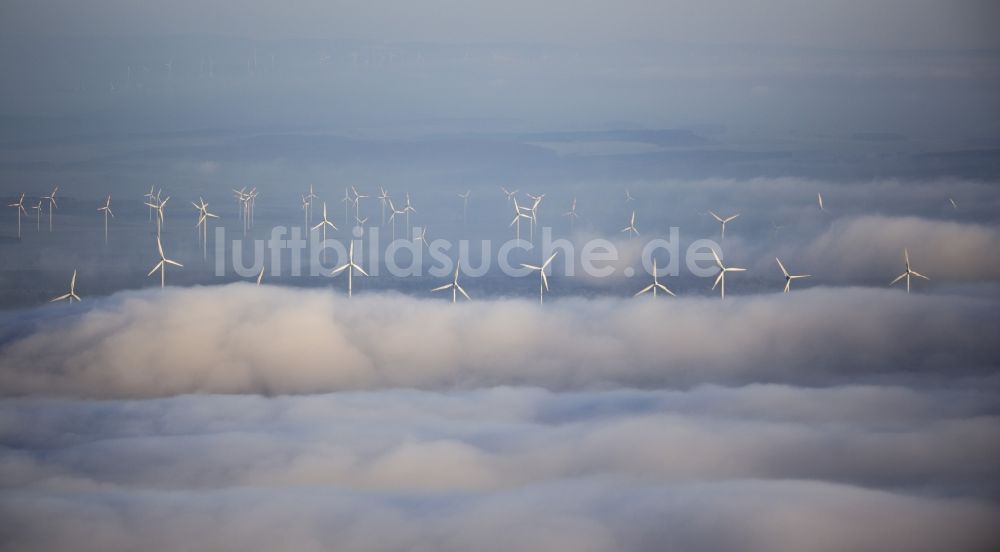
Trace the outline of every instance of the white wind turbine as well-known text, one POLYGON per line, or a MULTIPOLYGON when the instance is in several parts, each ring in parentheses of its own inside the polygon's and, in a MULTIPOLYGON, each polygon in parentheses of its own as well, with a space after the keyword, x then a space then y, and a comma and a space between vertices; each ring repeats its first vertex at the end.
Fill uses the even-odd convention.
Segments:
POLYGON ((426 227, 420 227, 420 231, 418 235, 414 238, 414 241, 419 241, 425 246, 429 249, 429 243, 428 239, 426 235, 427 229, 426 227))
POLYGON ((304 223, 303 229, 308 229, 310 226, 309 221, 310 203, 306 195, 301 195, 301 208, 303 209, 304 223))
POLYGON ((540 304, 543 304, 544 292, 549 290, 548 281, 545 272, 546 269, 559 252, 557 251, 551 255, 542 265, 538 266, 522 263, 521 266, 533 270, 539 271, 540 275, 540 304))
POLYGON ((71 304, 74 299, 80 303, 81 299, 75 292, 75 285, 77 276, 77 272, 75 269, 71 278, 69 293, 54 298, 50 300, 50 302, 55 302, 64 300, 68 300, 71 304))
POLYGON ((577 203, 576 197, 574 197, 571 204, 570 210, 564 213, 563 216, 570 217, 571 231, 572 231, 575 225, 575 220, 579 217, 576 211, 577 203))
POLYGON ((16 208, 17 220, 17 234, 19 241, 21 238, 21 217, 22 213, 27 215, 27 211, 25 209, 23 204, 25 195, 26 194, 22 193, 18 201, 7 206, 16 208))
POLYGON ((360 219, 360 200, 369 197, 369 196, 359 193, 355 186, 351 186, 351 189, 354 194, 353 202, 355 207, 355 219, 360 219))
POLYGON ((111 194, 109 194, 106 199, 105 204, 96 210, 103 213, 104 220, 105 240, 106 244, 108 240, 108 216, 114 217, 110 204, 111 202, 111 194))
POLYGON ((467 220, 467 211, 468 201, 472 190, 468 190, 463 194, 461 193, 457 194, 459 198, 463 198, 463 224, 465 224, 467 220))
POLYGON ((165 207, 170 198, 168 195, 164 200, 159 200, 157 193, 157 199, 154 200, 154 203, 146 203, 146 205, 155 209, 156 210, 157 232, 158 237, 161 233, 161 228, 164 223, 165 207))
MULTIPOLYGON (((322 220, 316 225, 311 229, 314 231, 321 228, 322 236, 322 241, 325 242, 326 240, 326 232, 327 226, 337 231, 337 228, 332 222, 328 220, 327 209, 325 201, 323 203, 323 211, 322 209, 323 216, 322 220)), ((325 247, 323 250, 324 259, 325 261, 325 247)))
POLYGON ((518 190, 517 189, 510 191, 505 188, 506 187, 501 186, 501 188, 503 192, 506 196, 508 202, 513 200, 518 192, 518 190))
MULTIPOLYGON (((244 216, 246 213, 246 187, 244 186, 238 190, 236 189, 232 189, 236 202, 238 206, 238 217, 240 221, 244 221, 244 216)), ((246 226, 246 222, 244 222, 244 230, 246 226)))
POLYGON ((345 210, 345 214, 344 223, 345 225, 349 224, 349 214, 350 208, 353 203, 353 201, 350 195, 349 187, 345 186, 345 194, 343 199, 341 200, 344 204, 345 210))
POLYGON ((57 185, 48 196, 43 196, 42 200, 47 200, 49 205, 49 228, 50 232, 52 231, 53 209, 58 207, 56 200, 56 194, 59 188, 57 185))
POLYGON ((725 233, 725 228, 727 223, 731 221, 740 216, 739 214, 735 214, 725 218, 723 218, 711 211, 708 213, 721 224, 721 239, 724 239, 725 233))
POLYGON ((40 231, 40 214, 42 210, 42 200, 38 200, 38 202, 32 208, 36 214, 36 231, 40 231))
POLYGON ((717 253, 712 249, 713 256, 716 263, 720 270, 717 278, 712 288, 713 290, 721 283, 721 298, 724 299, 725 291, 725 275, 729 272, 742 272, 747 270, 745 268, 731 267, 725 267, 717 253))
POLYGON ((629 202, 634 201, 634 198, 630 193, 628 189, 625 190, 626 203, 629 202))
MULTIPOLYGON (((149 193, 144 194, 144 198, 146 199, 145 203, 148 205, 153 202, 156 197, 158 197, 154 193, 154 186, 151 185, 149 193)), ((152 217, 153 209, 151 206, 148 210, 148 222, 152 222, 152 217)))
POLYGON ((396 224, 395 221, 397 215, 402 215, 406 214, 405 209, 401 210, 396 209, 392 203, 391 199, 388 199, 390 209, 391 213, 389 218, 392 228, 391 234, 392 236, 392 240, 395 240, 395 228, 396 224))
POLYGON ((303 196, 303 202, 306 204, 304 208, 307 211, 306 216, 306 227, 309 227, 311 220, 311 213, 312 215, 311 207, 313 200, 319 198, 314 192, 314 187, 311 183, 309 187, 309 192, 303 196))
POLYGON ((630 220, 628 225, 620 231, 627 233, 630 239, 634 236, 638 236, 639 233, 636 227, 636 214, 634 209, 631 214, 630 220))
POLYGON ((776 257, 775 259, 781 270, 784 276, 785 280, 784 293, 788 293, 790 290, 790 284, 792 280, 810 277, 812 275, 793 275, 788 272, 782 262, 776 257))
POLYGON ((460 270, 460 259, 456 264, 456 268, 452 282, 432 289, 431 291, 434 292, 450 289, 452 290, 452 300, 453 304, 457 302, 457 294, 461 293, 466 299, 471 301, 471 297, 466 292, 460 285, 458 281, 460 270))
POLYGON ((349 247, 349 258, 347 263, 333 270, 330 274, 331 277, 336 275, 345 270, 348 272, 348 296, 352 297, 352 286, 353 272, 356 270, 366 277, 368 275, 361 266, 355 263, 353 259, 354 241, 352 240, 349 247))
POLYGON ((515 216, 509 226, 516 226, 516 239, 520 241, 520 220, 523 218, 528 219, 529 223, 532 221, 531 215, 524 212, 526 209, 518 205, 516 197, 513 200, 515 212, 515 216))
POLYGON ((389 195, 386 189, 380 185, 379 188, 379 194, 377 197, 380 203, 380 211, 381 215, 380 220, 380 226, 384 226, 385 222, 386 222, 385 217, 386 208, 389 200, 389 195))
POLYGON ((908 254, 908 250, 904 248, 905 272, 900 275, 893 280, 890 285, 897 283, 901 279, 905 278, 906 282, 906 290, 908 294, 910 291, 910 286, 911 276, 922 278, 926 280, 930 280, 930 278, 912 270, 908 254))
POLYGON ((405 195, 406 202, 403 210, 406 215, 407 235, 409 235, 412 228, 410 224, 410 213, 415 213, 415 208, 412 206, 409 191, 405 195))
POLYGON ((183 267, 183 265, 175 261, 166 258, 163 249, 159 234, 157 237, 157 246, 160 259, 158 263, 153 267, 147 275, 147 277, 150 276, 158 270, 161 272, 161 290, 165 285, 165 265, 170 264, 179 267, 183 267))
POLYGON ((533 243, 533 229, 537 222, 537 211, 539 206, 541 202, 544 199, 545 195, 544 193, 537 196, 534 196, 530 194, 525 194, 534 201, 529 211, 530 211, 531 224, 530 223, 529 230, 530 234, 529 238, 533 243))
POLYGON ((656 259, 653 259, 653 271, 652 273, 653 279, 652 283, 635 294, 636 297, 643 294, 651 291, 653 296, 656 297, 658 288, 659 289, 672 296, 676 295, 663 284, 659 283, 658 279, 656 259))
POLYGON ((209 212, 208 209, 208 204, 204 202, 203 198, 199 197, 199 203, 190 202, 198 210, 199 214, 198 222, 196 224, 196 229, 200 227, 201 229, 201 239, 203 247, 203 258, 207 258, 207 224, 209 218, 218 218, 218 216, 209 212))

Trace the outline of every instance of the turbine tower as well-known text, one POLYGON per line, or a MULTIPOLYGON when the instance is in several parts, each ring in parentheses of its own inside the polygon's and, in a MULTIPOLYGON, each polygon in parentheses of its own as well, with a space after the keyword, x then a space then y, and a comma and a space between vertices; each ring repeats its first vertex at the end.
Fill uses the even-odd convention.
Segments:
POLYGON ((776 257, 775 259, 781 270, 784 276, 785 280, 784 293, 788 293, 790 290, 790 284, 792 280, 810 277, 812 275, 793 275, 788 272, 782 262, 776 257))
POLYGON ((716 263, 720 270, 719 274, 714 283, 712 289, 713 290, 721 283, 721 299, 724 299, 725 291, 725 275, 729 272, 742 272, 747 270, 745 268, 731 267, 725 267, 717 253, 712 249, 713 256, 716 263))
POLYGON ((158 263, 153 267, 147 275, 147 277, 150 276, 158 270, 161 272, 161 290, 165 285, 165 265, 170 264, 179 267, 183 267, 183 265, 175 261, 166 258, 163 249, 159 234, 157 237, 157 246, 160 259, 158 263))
POLYGON ((461 293, 466 299, 471 301, 471 297, 466 292, 460 285, 458 281, 460 270, 460 259, 456 264, 456 269, 451 283, 440 286, 433 289, 430 291, 435 292, 450 289, 452 290, 452 302, 453 304, 457 302, 457 294, 461 293))
POLYGON ((354 241, 352 240, 349 247, 349 258, 347 263, 333 270, 330 274, 331 277, 336 275, 345 270, 348 272, 348 296, 352 297, 352 287, 353 273, 356 269, 361 274, 365 276, 369 276, 360 265, 356 264, 353 259, 354 241))
POLYGON ((544 298, 544 292, 549 290, 548 281, 545 272, 546 269, 557 255, 559 251, 556 251, 540 266, 526 264, 522 263, 521 266, 533 270, 539 271, 540 275, 540 304, 543 304, 544 298))
POLYGON ((905 278, 906 282, 906 290, 908 294, 910 291, 911 276, 922 278, 926 280, 930 280, 928 277, 921 274, 912 269, 908 254, 908 250, 904 247, 904 252, 905 272, 900 275, 890 282, 890 286, 905 278))
POLYGON ((75 286, 77 273, 75 269, 71 278, 69 293, 54 298, 50 300, 50 302, 55 302, 64 300, 68 300, 71 304, 74 299, 80 303, 81 299, 75 292, 75 286))
POLYGON ((634 296, 636 297, 651 291, 654 298, 657 296, 657 290, 659 289, 672 296, 676 296, 672 291, 658 281, 657 266, 656 259, 653 259, 653 270, 652 274, 653 278, 653 282, 649 285, 638 292, 634 296))

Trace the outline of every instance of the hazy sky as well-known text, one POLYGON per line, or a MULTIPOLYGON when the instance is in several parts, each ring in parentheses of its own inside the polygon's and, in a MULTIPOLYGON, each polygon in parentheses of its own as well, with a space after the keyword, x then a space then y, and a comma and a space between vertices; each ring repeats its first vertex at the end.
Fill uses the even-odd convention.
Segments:
POLYGON ((1 8, 0 31, 31 36, 138 36, 188 34, 218 34, 232 37, 353 39, 389 42, 412 41, 445 42, 590 42, 647 40, 726 44, 750 43, 806 47, 905 49, 942 48, 946 49, 993 48, 1000 45, 1000 37, 994 30, 998 7, 991 0, 826 0, 806 2, 794 0, 699 1, 655 0, 576 0, 476 2, 458 0, 302 1, 287 3, 252 0, 180 0, 173 2, 139 2, 123 0, 98 0, 87 2, 40 0, 7 0, 1 8))

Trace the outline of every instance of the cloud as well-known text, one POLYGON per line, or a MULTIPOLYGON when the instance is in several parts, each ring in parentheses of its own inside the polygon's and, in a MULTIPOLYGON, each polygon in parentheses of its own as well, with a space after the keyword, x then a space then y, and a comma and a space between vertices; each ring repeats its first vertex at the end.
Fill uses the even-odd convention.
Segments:
MULTIPOLYGON (((93 397, 147 397, 189 393, 309 393, 394 386, 442 389, 528 383, 558 390, 618 385, 651 386, 780 381, 822 384, 877 378, 983 374, 998 356, 996 302, 992 297, 905 294, 897 290, 818 288, 796 293, 738 297, 724 302, 704 297, 662 301, 561 299, 540 308, 531 300, 503 299, 459 304, 387 294, 364 294, 351 299, 326 291, 237 284, 204 288, 170 289, 163 292, 123 292, 52 319, 48 308, 17 315, 21 322, 34 320, 0 349, 0 389, 5 395, 42 394, 93 397)), ((467 281, 466 287, 474 294, 476 284, 467 281)))
POLYGON ((500 388, 450 392, 395 390, 281 397, 193 395, 151 400, 5 399, 0 405, 0 520, 10 529, 2 541, 18 548, 99 550, 204 548, 265 550, 279 545, 296 549, 380 549, 559 548, 653 550, 668 542, 677 550, 840 550, 846 548, 896 550, 989 550, 999 541, 994 526, 1000 511, 994 502, 998 451, 995 385, 952 385, 946 390, 864 385, 814 389, 782 385, 707 386, 689 390, 620 390, 556 393, 536 388, 500 388))

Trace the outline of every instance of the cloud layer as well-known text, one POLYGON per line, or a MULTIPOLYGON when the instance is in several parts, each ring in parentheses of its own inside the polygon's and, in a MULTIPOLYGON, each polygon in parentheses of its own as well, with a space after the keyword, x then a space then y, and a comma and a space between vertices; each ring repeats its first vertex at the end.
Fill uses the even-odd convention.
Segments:
POLYGON ((0 517, 10 529, 0 541, 5 549, 178 550, 193 543, 209 549, 384 550, 404 548, 444 550, 507 549, 660 550, 666 542, 675 550, 842 550, 846 548, 893 550, 989 550, 1000 542, 995 526, 1000 511, 994 502, 1000 422, 992 412, 997 387, 919 391, 893 386, 851 386, 813 390, 779 384, 728 388, 709 386, 686 391, 633 390, 557 393, 535 388, 506 388, 450 393, 397 390, 270 398, 246 396, 189 396, 139 401, 7 399, 0 406, 0 517))
POLYGON ((310 393, 403 386, 430 389, 530 384, 559 390, 624 385, 645 387, 770 381, 827 384, 889 378, 934 378, 987 375, 1000 352, 994 337, 1000 330, 995 299, 952 295, 907 295, 898 290, 814 289, 796 293, 740 297, 725 301, 704 297, 673 300, 563 299, 540 308, 530 300, 475 301, 455 306, 443 300, 416 299, 394 294, 367 294, 350 299, 328 291, 236 284, 206 288, 170 289, 164 292, 126 292, 48 321, 44 309, 18 314, 22 335, 8 337, 0 352, 0 390, 7 395, 39 394, 90 397, 149 397, 188 393, 310 393))

